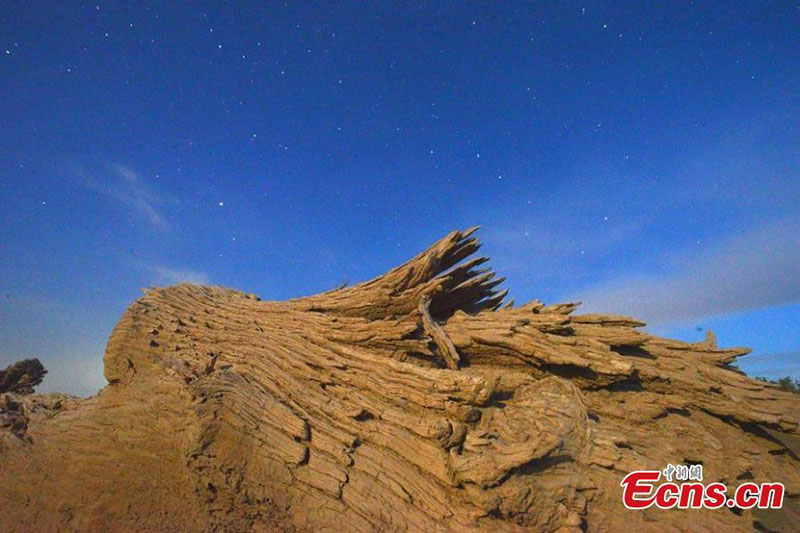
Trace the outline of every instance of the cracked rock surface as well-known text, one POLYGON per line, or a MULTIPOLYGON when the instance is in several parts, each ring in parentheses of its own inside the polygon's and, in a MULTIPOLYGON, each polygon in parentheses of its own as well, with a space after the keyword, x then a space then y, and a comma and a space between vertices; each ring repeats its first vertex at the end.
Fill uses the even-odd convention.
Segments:
POLYGON ((574 315, 577 304, 508 303, 484 257, 472 258, 479 247, 472 230, 455 231, 410 261, 370 281, 305 298, 271 303, 237 290, 186 284, 150 290, 126 310, 109 339, 104 359, 107 387, 91 399, 7 392, 0 397, 0 530, 219 531, 315 530, 506 531, 712 531, 791 530, 800 518, 797 499, 800 492, 799 397, 747 377, 729 365, 747 349, 720 349, 713 338, 693 344, 655 337, 640 330, 644 323, 621 315, 574 315), (620 481, 629 471, 690 462, 704 464, 704 482, 782 481, 788 494, 782 510, 629 511, 622 507, 620 481))

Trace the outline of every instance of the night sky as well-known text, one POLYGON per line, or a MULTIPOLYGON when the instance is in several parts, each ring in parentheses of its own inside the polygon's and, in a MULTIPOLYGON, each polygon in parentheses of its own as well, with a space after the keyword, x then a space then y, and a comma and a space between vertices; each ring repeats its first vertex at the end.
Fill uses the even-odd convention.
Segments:
POLYGON ((226 285, 276 300, 299 296, 370 278, 405 260, 451 230, 480 224, 484 250, 518 302, 583 300, 587 311, 630 313, 647 321, 649 331, 695 341, 714 328, 721 346, 746 345, 755 349, 739 366, 760 376, 800 375, 800 14, 796 2, 327 2, 136 3, 3 2, 0 15, 0 368, 21 357, 39 357, 51 371, 42 389, 90 395, 103 385, 101 356, 109 331, 142 287, 186 281, 226 285))

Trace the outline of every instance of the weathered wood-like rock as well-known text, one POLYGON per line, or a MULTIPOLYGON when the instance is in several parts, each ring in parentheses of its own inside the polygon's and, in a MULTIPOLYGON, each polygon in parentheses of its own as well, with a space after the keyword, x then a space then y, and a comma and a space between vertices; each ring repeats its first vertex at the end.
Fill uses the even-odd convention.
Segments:
POLYGON ((755 526, 779 529, 798 523, 797 498, 800 493, 798 397, 747 377, 728 365, 747 349, 718 349, 712 340, 691 344, 654 337, 637 329, 643 323, 623 316, 572 315, 578 304, 503 306, 504 295, 482 258, 469 259, 480 246, 470 230, 451 234, 414 259, 369 282, 287 302, 263 302, 256 296, 224 288, 184 285, 150 290, 126 311, 110 337, 104 359, 108 387, 87 400, 51 395, 3 395, 0 409, 14 409, 26 419, 0 441, 0 527, 3 531, 86 530, 250 530, 573 531, 751 530, 755 526), (621 504, 620 480, 629 471, 702 460, 706 482, 781 481, 789 495, 782 511, 628 511, 621 504))

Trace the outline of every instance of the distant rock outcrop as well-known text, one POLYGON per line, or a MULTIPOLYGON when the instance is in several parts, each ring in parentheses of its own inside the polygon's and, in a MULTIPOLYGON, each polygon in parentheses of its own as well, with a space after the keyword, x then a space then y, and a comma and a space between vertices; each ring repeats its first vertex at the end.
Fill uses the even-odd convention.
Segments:
POLYGON ((186 285, 151 290, 128 308, 110 337, 104 358, 107 387, 89 400, 49 395, 2 395, 27 417, 25 425, 0 442, 0 530, 9 531, 54 530, 136 530, 263 531, 267 530, 556 531, 661 531, 667 529, 703 531, 791 530, 798 521, 797 498, 800 493, 799 397, 748 377, 729 365, 747 349, 718 349, 712 336, 696 345, 655 337, 636 329, 645 324, 625 316, 572 314, 578 303, 546 305, 536 301, 517 307, 507 304, 484 258, 470 258, 480 246, 470 231, 454 232, 412 260, 371 281, 296 300, 272 303, 232 289, 186 285), (704 464, 705 481, 780 481, 789 495, 782 510, 628 511, 621 503, 620 481, 627 472, 687 462, 704 464))
POLYGON ((0 370, 0 393, 10 392, 20 394, 29 394, 33 393, 34 387, 41 383, 47 371, 38 359, 34 358, 16 362, 9 366, 4 370, 0 370))

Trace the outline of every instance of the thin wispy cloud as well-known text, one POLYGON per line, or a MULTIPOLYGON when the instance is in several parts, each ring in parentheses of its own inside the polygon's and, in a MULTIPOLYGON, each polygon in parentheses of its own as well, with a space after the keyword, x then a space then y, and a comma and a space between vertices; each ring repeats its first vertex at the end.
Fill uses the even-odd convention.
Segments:
POLYGON ((520 268, 530 269, 532 263, 544 264, 546 268, 563 269, 564 264, 576 256, 588 254, 595 255, 608 253, 639 235, 644 230, 644 220, 638 217, 622 220, 604 215, 600 212, 589 212, 582 218, 575 217, 578 222, 572 223, 557 220, 551 213, 543 213, 533 220, 483 229, 484 239, 500 249, 501 253, 511 258, 517 256, 520 268))
POLYGON ((152 274, 152 282, 161 285, 165 284, 169 285, 181 283, 189 283, 202 285, 206 285, 210 284, 210 277, 207 273, 203 272, 186 269, 171 268, 163 266, 155 266, 151 265, 142 267, 152 274))
POLYGON ((575 298, 585 302, 583 310, 613 312, 632 315, 654 322, 672 322, 771 306, 800 302, 800 220, 796 218, 782 218, 762 227, 728 238, 702 252, 682 251, 666 259, 663 271, 644 273, 623 277, 602 283, 576 294, 575 298))
POLYGON ((170 197, 145 180, 140 174, 128 167, 115 163, 111 163, 101 172, 91 175, 84 171, 80 172, 85 186, 114 200, 154 228, 161 231, 167 231, 171 226, 163 213, 163 206, 171 201, 170 197))
POLYGON ((571 189, 541 196, 530 201, 525 211, 514 213, 501 219, 488 220, 482 229, 482 238, 498 270, 512 279, 511 287, 516 291, 528 292, 528 298, 548 297, 540 291, 560 292, 585 282, 587 278, 595 275, 595 262, 614 254, 631 243, 641 239, 646 232, 652 215, 631 208, 632 201, 625 191, 611 191, 604 195, 594 191, 577 195, 571 189), (614 194, 614 202, 607 202, 608 194, 614 194))
POLYGON ((611 157, 578 162, 556 185, 521 200, 517 197, 506 199, 513 208, 485 223, 485 241, 500 272, 507 275, 519 301, 539 297, 549 301, 570 299, 584 301, 583 311, 614 312, 633 315, 653 323, 668 323, 800 302, 800 222, 798 176, 788 151, 764 154, 761 146, 786 138, 797 128, 782 114, 759 115, 742 128, 737 114, 719 122, 705 141, 665 162, 652 163, 634 156, 638 166, 628 169, 608 163, 611 157))

